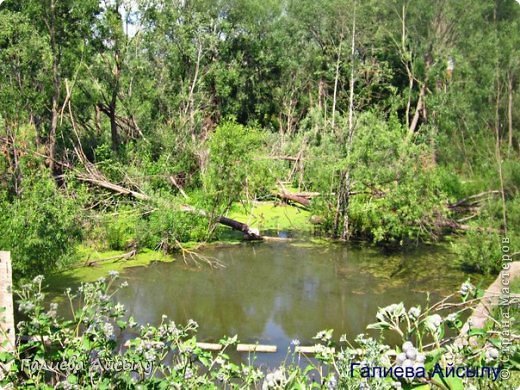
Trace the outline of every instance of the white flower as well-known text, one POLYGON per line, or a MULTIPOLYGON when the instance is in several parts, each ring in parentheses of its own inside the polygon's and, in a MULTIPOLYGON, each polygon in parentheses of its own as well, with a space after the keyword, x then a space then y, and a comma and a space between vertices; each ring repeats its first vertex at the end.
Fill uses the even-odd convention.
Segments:
POLYGON ((103 326, 103 332, 106 338, 111 338, 113 335, 114 330, 113 325, 107 322, 103 326))
POLYGON ((451 313, 446 317, 446 321, 453 323, 454 322, 457 320, 458 316, 456 313, 451 313))
POLYGON ((408 313, 409 317, 415 320, 416 319, 420 316, 421 311, 419 307, 417 306, 415 307, 410 308, 408 313))
POLYGON ((295 346, 299 346, 300 345, 300 341, 298 339, 294 339, 291 341, 291 345, 295 346))
POLYGON ((432 331, 437 331, 440 326, 441 326, 442 322, 442 317, 438 314, 434 314, 428 317, 427 317, 425 321, 425 325, 432 331))
POLYGON ((410 348, 406 351, 406 355, 407 359, 414 361, 417 355, 417 351, 414 347, 410 348))
POLYGON ((499 357, 499 352, 497 349, 493 348, 490 348, 486 350, 485 356, 486 362, 489 362, 495 360, 499 357))
POLYGON ((403 353, 398 354, 396 358, 396 363, 399 365, 403 363, 406 359, 406 355, 403 351, 403 353))
POLYGON ((406 341, 402 346, 402 350, 406 352, 409 349, 414 348, 413 344, 409 341, 406 341))

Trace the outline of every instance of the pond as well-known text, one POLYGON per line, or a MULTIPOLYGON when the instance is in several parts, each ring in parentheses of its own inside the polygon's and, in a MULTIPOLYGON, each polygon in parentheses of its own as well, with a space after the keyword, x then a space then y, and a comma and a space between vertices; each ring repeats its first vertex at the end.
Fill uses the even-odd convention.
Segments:
MULTIPOLYGON (((218 260, 226 266, 221 269, 213 269, 206 266, 197 267, 185 264, 181 259, 173 263, 157 263, 147 267, 128 268, 122 276, 128 280, 129 287, 118 292, 115 298, 123 304, 139 323, 159 324, 162 313, 182 324, 192 318, 199 323, 198 341, 215 342, 225 335, 237 335, 240 342, 278 345, 277 354, 257 354, 257 363, 271 365, 283 360, 293 339, 298 339, 302 345, 313 345, 312 337, 320 330, 333 328, 336 338, 345 333, 351 341, 360 333, 366 333, 366 326, 374 321, 377 308, 402 301, 408 306, 426 303, 428 293, 432 301, 456 291, 467 276, 453 267, 454 256, 443 248, 429 247, 389 254, 371 248, 331 244, 325 246, 282 242, 245 244, 221 248, 208 248, 203 251, 204 255, 218 260)), ((234 356, 243 361, 249 358, 243 354, 234 356)))

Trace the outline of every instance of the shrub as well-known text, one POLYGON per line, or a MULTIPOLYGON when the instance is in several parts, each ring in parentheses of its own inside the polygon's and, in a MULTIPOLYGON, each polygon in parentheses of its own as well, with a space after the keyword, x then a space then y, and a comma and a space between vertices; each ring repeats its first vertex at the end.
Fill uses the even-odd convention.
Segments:
POLYGON ((11 251, 13 260, 13 271, 15 278, 32 276, 53 271, 71 260, 75 245, 81 237, 80 209, 75 201, 68 198, 56 189, 54 182, 41 172, 41 176, 25 179, 23 194, 12 202, 5 200, 0 200, 0 248, 11 251))

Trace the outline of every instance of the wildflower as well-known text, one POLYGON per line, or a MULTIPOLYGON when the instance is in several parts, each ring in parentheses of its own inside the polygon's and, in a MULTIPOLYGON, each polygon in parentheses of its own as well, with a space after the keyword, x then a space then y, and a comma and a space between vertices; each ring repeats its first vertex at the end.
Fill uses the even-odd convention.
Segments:
POLYGON ((417 351, 414 347, 410 348, 406 351, 406 355, 407 359, 413 360, 412 361, 416 359, 417 353, 417 351))
POLYGON ((45 276, 40 275, 36 276, 33 280, 33 283, 37 284, 41 284, 44 279, 44 277, 45 276))
POLYGON ((150 350, 148 350, 144 352, 143 356, 145 360, 150 362, 155 360, 155 354, 150 350))
POLYGON ((405 352, 410 349, 415 347, 413 345, 410 341, 406 341, 402 346, 402 350, 405 352))
POLYGON ((437 314, 434 314, 426 318, 425 323, 425 324, 430 330, 435 331, 439 328, 442 323, 442 318, 441 316, 437 314))
POLYGON ((408 314, 411 319, 416 320, 420 315, 421 311, 419 307, 418 306, 410 308, 408 314))
POLYGON ((456 322, 457 318, 458 320, 458 315, 455 313, 451 313, 446 317, 446 321, 452 323, 456 322))
POLYGON ((24 313, 28 313, 32 311, 35 307, 35 305, 31 302, 24 302, 26 303, 21 303, 19 306, 20 311, 24 313))
POLYGON ((184 374, 184 378, 187 379, 187 380, 192 378, 193 376, 193 372, 190 368, 186 368, 186 370, 184 374))
POLYGON ((291 341, 291 345, 295 346, 299 346, 300 344, 300 340, 296 339, 294 339, 291 341))
POLYGON ((128 287, 128 283, 127 281, 123 281, 120 286, 121 288, 125 288, 128 287))
POLYGON ((472 284, 468 282, 464 282, 461 286, 459 292, 463 297, 467 296, 474 288, 472 284))
POLYGON ((124 313, 125 309, 123 304, 119 303, 117 303, 114 308, 115 312, 118 313, 122 313, 120 314, 124 313))
POLYGON ((497 349, 493 348, 490 348, 486 350, 485 355, 486 362, 489 362, 495 360, 499 357, 499 353, 497 349))
POLYGON ((285 375, 282 369, 279 369, 274 372, 274 380, 277 385, 282 385, 285 381, 285 375))
POLYGON ((103 332, 106 338, 110 338, 113 336, 114 328, 111 323, 110 325, 108 322, 103 325, 103 332))
POLYGON ((398 354, 396 358, 396 362, 399 366, 400 365, 406 360, 406 353, 403 352, 403 353, 398 354))
POLYGON ((330 376, 328 380, 327 380, 325 385, 326 385, 327 390, 333 390, 337 388, 337 381, 335 376, 333 375, 331 376, 330 376))
POLYGON ((108 274, 111 278, 115 279, 119 277, 119 272, 114 270, 110 270, 108 273, 108 274))

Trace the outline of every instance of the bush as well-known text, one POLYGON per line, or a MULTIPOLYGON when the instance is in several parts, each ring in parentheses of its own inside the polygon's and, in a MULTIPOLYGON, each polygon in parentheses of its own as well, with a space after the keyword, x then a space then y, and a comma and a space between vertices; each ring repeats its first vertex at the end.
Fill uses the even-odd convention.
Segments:
POLYGON ((474 231, 469 231, 461 242, 456 244, 455 249, 458 255, 458 263, 461 268, 470 272, 477 272, 485 274, 497 274, 501 268, 501 237, 497 234, 474 231))
POLYGON ((234 201, 253 198, 258 195, 268 193, 276 181, 271 169, 271 163, 266 159, 258 158, 263 147, 264 138, 258 130, 251 128, 245 127, 232 121, 227 121, 217 127, 209 142, 209 163, 203 179, 209 209, 217 214, 221 214, 230 207, 234 201))
POLYGON ((112 213, 103 214, 101 224, 104 235, 103 239, 105 240, 109 249, 118 250, 123 250, 133 243, 137 241, 136 229, 139 217, 139 211, 134 208, 122 206, 112 213))
POLYGON ((33 276, 37 274, 46 274, 62 266, 71 260, 75 245, 81 237, 80 209, 75 201, 66 197, 56 189, 54 182, 42 172, 40 176, 25 180, 23 194, 11 203, 4 199, 0 201, 0 248, 12 252, 14 278, 33 276))

